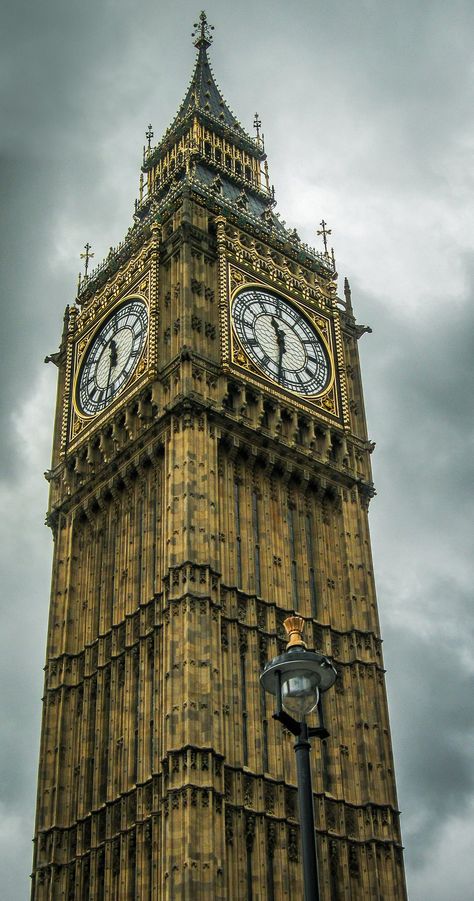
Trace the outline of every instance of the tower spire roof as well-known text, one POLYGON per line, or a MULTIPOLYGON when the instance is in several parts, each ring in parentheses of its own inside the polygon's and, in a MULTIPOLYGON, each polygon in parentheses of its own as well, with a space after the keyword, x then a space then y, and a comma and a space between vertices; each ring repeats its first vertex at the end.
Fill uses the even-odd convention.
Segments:
POLYGON ((215 27, 208 24, 206 13, 202 11, 198 22, 194 24, 195 31, 193 32, 194 44, 198 51, 194 70, 186 95, 170 128, 172 131, 190 113, 199 111, 212 117, 222 124, 233 129, 248 140, 253 140, 247 134, 226 102, 215 80, 207 54, 207 50, 212 42, 212 31, 215 27))

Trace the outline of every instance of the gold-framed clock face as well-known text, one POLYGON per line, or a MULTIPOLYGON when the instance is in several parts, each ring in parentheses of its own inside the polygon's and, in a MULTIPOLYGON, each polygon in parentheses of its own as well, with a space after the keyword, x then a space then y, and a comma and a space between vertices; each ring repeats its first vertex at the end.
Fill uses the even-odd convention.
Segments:
POLYGON ((146 303, 138 297, 126 301, 116 307, 94 335, 85 354, 77 379, 75 399, 79 412, 91 417, 104 410, 126 386, 137 366, 144 349, 148 328, 148 312, 146 303))
POLYGON ((306 396, 314 396, 320 394, 329 386, 332 376, 330 359, 323 340, 311 322, 292 304, 280 295, 261 286, 251 286, 238 292, 232 303, 232 320, 235 332, 244 351, 256 366, 270 379, 289 391, 306 396))

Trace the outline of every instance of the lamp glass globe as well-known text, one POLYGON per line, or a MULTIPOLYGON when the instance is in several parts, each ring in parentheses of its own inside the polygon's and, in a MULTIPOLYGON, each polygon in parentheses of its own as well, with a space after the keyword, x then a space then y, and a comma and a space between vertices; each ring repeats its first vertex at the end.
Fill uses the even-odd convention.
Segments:
POLYGON ((317 707, 319 696, 319 692, 317 682, 317 678, 314 673, 308 672, 300 672, 293 675, 289 673, 283 677, 281 687, 283 707, 294 717, 299 720, 313 711, 317 707))

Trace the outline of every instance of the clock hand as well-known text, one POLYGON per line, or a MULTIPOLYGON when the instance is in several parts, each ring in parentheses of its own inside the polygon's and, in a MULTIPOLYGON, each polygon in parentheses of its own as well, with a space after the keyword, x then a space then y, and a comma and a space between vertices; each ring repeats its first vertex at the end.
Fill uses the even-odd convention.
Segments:
POLYGON ((278 367, 277 378, 281 380, 282 370, 282 362, 283 354, 285 351, 284 342, 279 344, 279 352, 278 367))
POLYGON ((282 377, 281 376, 282 370, 282 361, 283 355, 286 351, 285 337, 285 333, 283 329, 279 328, 278 323, 272 315, 271 322, 275 332, 278 349, 278 378, 282 377))
POLYGON ((285 332, 281 329, 278 330, 278 335, 277 340, 282 356, 286 351, 285 336, 285 332))
POLYGON ((275 336, 278 344, 280 330, 278 326, 278 324, 274 316, 272 314, 271 319, 271 323, 273 328, 275 332, 275 336))
POLYGON ((110 353, 108 374, 107 378, 106 391, 105 397, 107 398, 109 390, 112 369, 117 363, 117 348, 115 340, 112 338, 109 344, 110 353))
POLYGON ((110 351, 110 361, 111 367, 115 367, 117 364, 118 358, 116 341, 112 338, 109 343, 110 351))

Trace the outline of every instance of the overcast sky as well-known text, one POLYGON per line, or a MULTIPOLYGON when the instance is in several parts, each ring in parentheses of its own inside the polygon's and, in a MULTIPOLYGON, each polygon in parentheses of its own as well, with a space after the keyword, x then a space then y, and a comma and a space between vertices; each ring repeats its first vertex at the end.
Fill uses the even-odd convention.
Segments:
MULTIPOLYGON (((250 132, 255 111, 260 114, 280 214, 311 245, 322 217, 330 224, 340 277, 349 276, 357 320, 374 328, 360 343, 370 437, 378 443, 373 458, 377 494, 370 512, 409 891, 411 901, 467 901, 474 885, 474 843, 472 517, 473 456, 472 363, 474 273, 473 150, 474 4, 452 0, 341 0, 308 2, 209 0, 206 9, 215 31, 210 55, 216 79, 236 115, 250 132)), ((28 898, 52 539, 42 524, 48 497, 42 472, 49 467, 56 370, 42 358, 57 349, 65 304, 73 302, 83 245, 90 240, 98 263, 130 226, 146 126, 152 122, 157 140, 173 118, 191 77, 195 54, 190 35, 200 9, 188 0, 4 0, 1 52, 1 227, 2 231, 1 422, 2 460, 0 472, 2 583, 0 762, 0 875, 4 901, 28 898)))

